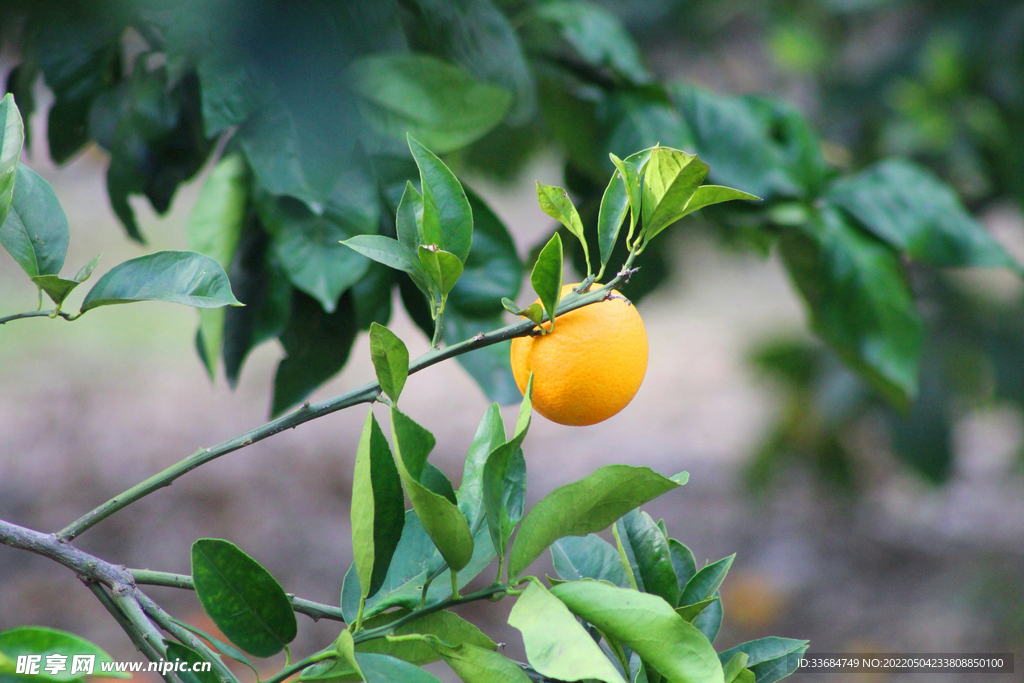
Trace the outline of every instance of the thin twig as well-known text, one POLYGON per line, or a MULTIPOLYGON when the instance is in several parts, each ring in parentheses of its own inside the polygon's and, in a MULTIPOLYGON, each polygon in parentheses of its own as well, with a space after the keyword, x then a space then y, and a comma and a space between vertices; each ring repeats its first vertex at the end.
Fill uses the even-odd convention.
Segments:
MULTIPOLYGON (((2 325, 15 320, 38 317, 54 317, 54 310, 46 311, 35 311, 25 312, 11 315, 6 317, 0 318, 0 325, 2 325)), ((69 320, 73 318, 71 314, 61 311, 55 315, 57 315, 65 320, 69 320)))
POLYGON ((182 643, 198 653, 204 659, 212 664, 214 672, 222 683, 239 683, 238 679, 226 666, 218 654, 192 633, 174 622, 168 613, 151 599, 140 591, 136 593, 143 611, 164 630, 182 643))

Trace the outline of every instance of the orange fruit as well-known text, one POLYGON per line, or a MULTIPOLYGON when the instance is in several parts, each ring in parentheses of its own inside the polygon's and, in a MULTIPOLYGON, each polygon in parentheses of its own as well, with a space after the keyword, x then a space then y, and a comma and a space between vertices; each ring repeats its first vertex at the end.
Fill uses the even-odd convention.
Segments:
MULTIPOLYGON (((525 391, 531 370, 534 374, 532 403, 537 412, 553 422, 573 426, 591 425, 607 419, 621 411, 635 396, 644 378, 648 359, 648 344, 644 325, 636 309, 614 289, 614 298, 585 306, 558 317, 553 332, 543 335, 520 337, 512 340, 511 363, 514 378, 521 392, 525 391)), ((576 285, 564 285, 559 298, 566 296, 576 285)), ((551 329, 548 321, 543 327, 551 329)))

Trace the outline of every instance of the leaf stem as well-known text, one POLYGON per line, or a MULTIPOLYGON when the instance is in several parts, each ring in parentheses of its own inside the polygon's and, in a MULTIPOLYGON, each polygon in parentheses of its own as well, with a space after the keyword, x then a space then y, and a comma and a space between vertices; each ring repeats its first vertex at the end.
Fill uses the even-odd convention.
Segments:
POLYGON ((279 672, 266 680, 262 683, 281 683, 306 667, 313 663, 337 656, 334 645, 332 644, 326 648, 303 659, 294 663, 288 664, 279 672))
POLYGON ((359 605, 354 631, 357 632, 362 629, 362 622, 365 609, 366 599, 366 595, 361 595, 359 605))
POLYGON ((617 528, 617 524, 613 523, 611 528, 613 536, 616 542, 617 550, 622 564, 625 570, 631 586, 635 590, 639 590, 637 582, 630 562, 625 552, 624 546, 617 528))
POLYGON ((457 572, 453 568, 450 571, 452 591, 452 596, 455 600, 459 598, 458 585, 458 576, 457 572))
POLYGON ((40 310, 20 313, 0 318, 0 325, 16 320, 27 318, 42 317, 54 318, 58 316, 67 320, 72 320, 73 316, 56 308, 55 310, 44 311, 40 310))

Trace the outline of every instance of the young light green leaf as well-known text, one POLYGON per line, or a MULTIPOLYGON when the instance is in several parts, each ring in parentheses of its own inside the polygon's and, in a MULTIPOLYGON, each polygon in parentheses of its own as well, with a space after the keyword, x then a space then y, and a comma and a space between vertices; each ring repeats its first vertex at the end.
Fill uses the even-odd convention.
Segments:
POLYGON ((177 673, 181 679, 182 683, 221 683, 219 677, 211 670, 206 672, 205 667, 195 665, 207 662, 199 653, 184 645, 171 641, 166 641, 167 661, 187 663, 187 667, 177 673))
POLYGON ((594 679, 608 683, 625 683, 621 674, 563 603, 535 581, 531 581, 526 589, 517 599, 508 618, 508 623, 522 633, 528 661, 535 670, 547 677, 562 680, 594 679))
POLYGON ((408 139, 409 147, 420 172, 423 207, 422 228, 421 232, 422 244, 433 244, 454 255, 461 263, 465 263, 471 249, 473 233, 473 214, 467 197, 460 182, 439 158, 410 135, 408 139))
POLYGON ((563 254, 561 239, 558 233, 555 233, 539 254, 537 261, 531 274, 531 283, 550 319, 549 331, 553 331, 555 323, 555 315, 562 287, 563 254))
POLYGON ((400 476, 415 510, 427 533, 450 568, 457 571, 466 567, 473 555, 474 543, 467 521, 456 505, 445 497, 428 489, 421 481, 427 458, 435 443, 433 436, 425 429, 393 407, 390 412, 396 459, 400 476))
POLYGON ((431 639, 428 644, 437 651, 460 679, 466 683, 530 683, 531 680, 520 666, 497 652, 468 644, 462 644, 452 648, 443 638, 440 642, 431 639))
POLYGON ((682 595, 686 585, 696 573, 696 563, 693 554, 686 545, 675 539, 669 539, 669 546, 673 568, 677 577, 680 598, 682 595))
POLYGON ((646 244, 659 233, 684 215, 686 206, 707 175, 709 167, 695 155, 691 155, 681 151, 665 147, 659 147, 652 150, 643 176, 642 195, 643 238, 646 244))
POLYGON ((229 305, 237 306, 242 305, 233 295, 227 275, 219 264, 208 256, 189 251, 161 251, 123 262, 112 269, 97 282, 86 296, 81 308, 82 313, 100 306, 129 303, 139 301, 163 301, 183 304, 199 308, 213 308, 229 305))
POLYGON ((729 570, 735 558, 735 554, 706 566, 696 573, 687 583, 681 595, 679 604, 688 605, 699 602, 715 595, 729 570))
POLYGON ((672 564, 670 548, 667 540, 648 513, 633 509, 616 522, 620 537, 635 561, 637 577, 645 592, 661 596, 672 606, 678 605, 680 592, 676 575, 672 564))
POLYGON ((267 570, 232 543, 216 539, 199 539, 192 546, 192 574, 196 593, 205 611, 229 640, 247 653, 261 657, 269 657, 281 651, 297 635, 297 623, 289 600, 281 586, 267 570))
POLYGON ((355 657, 355 644, 352 634, 347 628, 341 631, 335 642, 335 651, 337 652, 339 661, 351 668, 354 673, 358 676, 358 680, 365 680, 365 675, 355 657))
POLYGON ((686 205, 681 218, 705 207, 733 200, 743 200, 762 201, 760 197, 728 187, 713 185, 701 185, 694 193, 686 205))
MULTIPOLYGON (((630 206, 629 188, 627 186, 627 180, 621 167, 613 173, 602 197, 598 218, 598 239, 602 269, 606 266, 618 238, 621 227, 630 206)), ((619 164, 624 164, 616 157, 610 155, 619 164)), ((635 176, 635 167, 633 171, 635 176)))
POLYGON ((429 278, 442 298, 446 299, 449 293, 455 285, 463 270, 463 264, 455 255, 443 250, 432 249, 422 245, 418 248, 418 256, 429 278))
POLYGON ((0 102, 0 226, 4 223, 11 206, 19 158, 24 142, 24 128, 22 118, 18 107, 15 102, 12 94, 8 93, 0 102))
POLYGON ((564 581, 576 581, 586 578, 607 581, 624 588, 630 585, 624 566, 616 549, 603 539, 593 534, 583 537, 571 536, 559 539, 551 545, 551 554, 556 572, 564 581))
POLYGON ((747 668, 754 673, 757 683, 773 683, 793 673, 797 668, 800 660, 807 648, 808 641, 774 637, 769 637, 743 643, 719 654, 720 661, 724 664, 728 663, 737 653, 742 652, 748 654, 747 668))
POLYGON ((723 668, 725 683, 755 683, 755 676, 750 670, 745 668, 748 660, 748 655, 743 652, 737 652, 729 661, 724 664, 723 668))
POLYGON ((399 242, 415 251, 423 242, 422 230, 423 210, 423 199, 419 192, 415 189, 410 181, 406 181, 406 186, 400 201, 396 216, 396 230, 399 242))
POLYGON ((419 289, 425 296, 430 296, 430 288, 428 284, 428 275, 416 252, 411 248, 395 239, 380 235, 360 235, 341 242, 360 254, 394 269, 407 273, 419 289))
POLYGON ((405 501, 399 474, 386 439, 371 411, 367 417, 357 451, 352 491, 351 516, 353 554, 363 597, 370 597, 378 591, 383 583, 403 529, 405 517, 405 501))
MULTIPOLYGON (((631 154, 626 160, 621 160, 613 154, 609 155, 621 178, 627 193, 630 212, 630 225, 628 236, 632 236, 636 225, 641 219, 642 191, 642 173, 644 168, 649 160, 651 149, 631 154)), ((608 246, 607 254, 610 254, 615 242, 613 239, 608 246)), ((604 249, 604 245, 602 242, 602 260, 607 261, 604 249)))
POLYGON ((550 592, 564 603, 573 613, 639 654, 642 659, 671 681, 682 683, 723 683, 722 666, 709 641, 692 625, 685 621, 660 597, 614 586, 601 582, 587 580, 562 584, 553 588, 550 592))
POLYGON ((557 539, 567 536, 582 536, 605 529, 627 512, 677 487, 676 483, 646 468, 621 465, 613 465, 600 468, 586 478, 555 490, 532 508, 522 523, 511 550, 509 561, 509 577, 514 579, 557 539))
POLYGON ((524 309, 520 309, 514 302, 507 298, 502 298, 502 306, 509 312, 515 315, 526 317, 539 326, 542 324, 544 312, 542 307, 539 303, 534 303, 524 309))
MULTIPOLYGON (((75 635, 61 631, 44 627, 24 626, 0 632, 0 653, 15 663, 21 655, 40 655, 44 664, 48 655, 60 655, 68 657, 68 663, 73 655, 92 655, 96 657, 95 668, 99 671, 101 664, 113 662, 111 657, 96 645, 75 635)), ((41 668, 37 679, 64 683, 81 679, 81 672, 71 673, 70 665, 65 670, 52 675, 41 668)), ((119 678, 131 678, 130 674, 112 671, 104 675, 119 678)))
POLYGON ((390 397, 392 401, 397 402, 408 377, 409 361, 409 353, 401 339, 387 328, 374 322, 370 327, 370 350, 372 362, 382 391, 390 397))
POLYGON ((101 258, 101 253, 80 269, 72 280, 67 280, 55 275, 43 275, 32 277, 32 281, 49 296, 57 306, 59 310, 67 296, 80 284, 88 279, 101 258))
POLYGON ((717 593, 716 595, 694 604, 677 607, 675 610, 683 619, 691 623, 703 612, 708 605, 719 600, 717 593))
POLYGON ((587 262, 589 272, 589 256, 587 252, 587 244, 582 223, 577 211, 565 190, 559 187, 544 185, 538 182, 536 183, 539 204, 541 209, 550 216, 556 219, 578 238, 582 246, 587 262))
POLYGON ((30 277, 42 275, 58 275, 64 262, 69 240, 67 218, 50 184, 24 164, 18 163, 11 200, 4 220, 0 227, 0 243, 30 277))

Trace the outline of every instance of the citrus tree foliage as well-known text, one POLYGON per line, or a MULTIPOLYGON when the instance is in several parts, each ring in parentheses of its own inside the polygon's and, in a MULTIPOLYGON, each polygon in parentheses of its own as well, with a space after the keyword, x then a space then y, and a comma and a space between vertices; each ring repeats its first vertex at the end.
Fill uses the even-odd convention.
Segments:
MULTIPOLYGON (((457 203, 433 206, 449 230, 475 229, 473 243, 434 241, 435 222, 414 239, 456 256, 464 272, 452 286, 455 263, 447 254, 428 254, 411 270, 390 271, 353 246, 380 236, 401 239, 410 212, 431 211, 435 165, 415 145, 446 155, 449 164, 508 178, 539 148, 553 146, 565 154, 567 189, 577 201, 579 216, 565 215, 555 194, 541 206, 585 243, 567 247, 582 271, 596 258, 622 262, 626 245, 611 253, 610 233, 598 234, 597 208, 607 189, 620 207, 649 201, 604 185, 618 158, 656 144, 697 153, 712 166, 711 180, 764 198, 757 206, 725 207, 710 213, 711 220, 760 249, 777 248, 808 311, 812 330, 885 401, 904 411, 918 394, 925 330, 907 275, 907 262, 929 266, 1016 266, 968 213, 947 185, 910 161, 890 160, 841 173, 824 161, 818 137, 799 113, 775 99, 724 96, 681 82, 660 82, 646 65, 636 42, 611 12, 587 0, 506 3, 489 0, 386 0, 168 4, 152 2, 42 3, 9 11, 26 20, 17 40, 23 59, 6 83, 24 112, 33 111, 32 87, 41 76, 56 98, 47 114, 50 155, 63 162, 93 140, 110 153, 107 184, 112 206, 132 238, 143 239, 126 198, 144 194, 158 212, 166 210, 178 185, 195 174, 222 140, 223 153, 190 223, 190 245, 219 261, 246 307, 203 313, 196 346, 212 374, 220 358, 233 385, 251 348, 276 336, 286 351, 275 378, 272 412, 279 415, 342 368, 357 332, 388 321, 395 287, 413 318, 430 335, 440 307, 448 320, 435 342, 449 342, 501 326, 499 300, 517 295, 523 269, 505 226, 468 187, 457 203), (436 288, 426 300, 416 294, 421 265, 436 288)), ((496 346, 458 358, 491 399, 509 403, 518 396, 504 360, 507 349, 496 346)), ((667 267, 656 246, 627 293, 636 300, 659 283, 667 267)))

